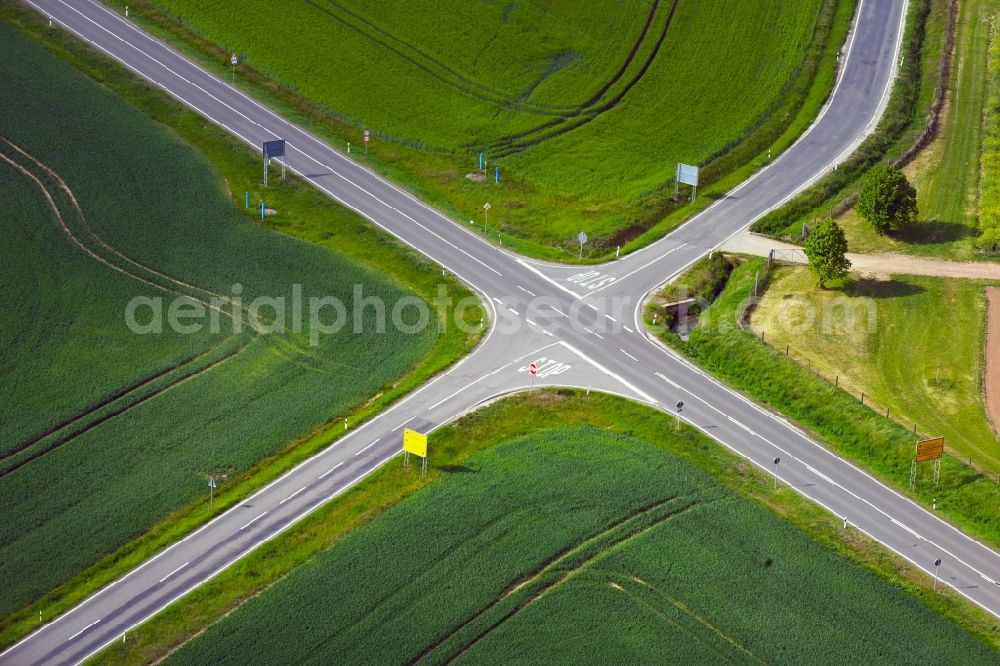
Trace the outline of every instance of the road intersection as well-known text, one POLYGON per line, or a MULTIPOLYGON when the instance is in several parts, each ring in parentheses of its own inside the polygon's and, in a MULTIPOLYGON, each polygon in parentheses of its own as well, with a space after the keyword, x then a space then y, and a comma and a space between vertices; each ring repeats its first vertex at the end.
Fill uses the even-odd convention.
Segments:
POLYGON ((1000 618, 1000 556, 819 445, 788 422, 720 384, 646 335, 639 316, 645 295, 802 190, 847 157, 876 124, 885 106, 898 61, 906 0, 863 0, 844 54, 837 88, 816 122, 796 144, 704 212, 658 242, 606 265, 589 267, 555 265, 515 256, 428 206, 280 116, 92 0, 26 0, 38 11, 257 150, 264 140, 286 139, 288 169, 448 270, 477 292, 490 313, 490 328, 475 351, 452 368, 324 450, 1 654, 0 664, 78 663, 249 553, 398 455, 404 426, 429 431, 498 396, 527 389, 532 382, 526 366, 534 361, 540 369, 533 386, 571 386, 614 393, 672 412, 682 400, 681 418, 770 473, 776 456, 781 459, 779 480, 880 542, 931 575, 939 557, 941 581, 1000 618))

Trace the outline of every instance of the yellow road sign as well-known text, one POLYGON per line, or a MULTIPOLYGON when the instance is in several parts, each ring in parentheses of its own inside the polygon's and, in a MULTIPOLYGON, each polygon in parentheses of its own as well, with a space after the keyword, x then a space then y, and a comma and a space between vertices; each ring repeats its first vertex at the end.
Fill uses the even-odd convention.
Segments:
POLYGON ((425 458, 427 457, 427 435, 415 431, 408 428, 404 429, 403 446, 403 451, 425 458))
POLYGON ((917 443, 916 448, 915 462, 920 462, 938 459, 942 457, 944 449, 944 437, 930 439, 921 441, 917 443))

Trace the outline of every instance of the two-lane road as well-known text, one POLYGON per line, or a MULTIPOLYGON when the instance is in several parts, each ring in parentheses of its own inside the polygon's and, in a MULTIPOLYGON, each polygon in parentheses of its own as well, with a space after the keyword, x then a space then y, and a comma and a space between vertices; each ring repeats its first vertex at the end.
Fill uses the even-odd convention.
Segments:
POLYGON ((820 118, 793 147, 705 212, 659 242, 610 264, 589 268, 557 266, 523 259, 501 250, 279 116, 92 0, 27 0, 45 15, 258 150, 263 141, 281 137, 288 142, 287 166, 299 176, 446 268, 478 292, 490 311, 492 326, 482 345, 462 362, 342 439, 0 655, 0 663, 76 663, 112 641, 340 493, 398 454, 403 427, 431 430, 494 396, 529 387, 528 363, 535 361, 540 371, 535 385, 569 385, 617 393, 668 410, 683 400, 682 418, 770 473, 780 456, 779 479, 929 572, 939 556, 943 581, 1000 618, 1000 557, 842 459, 837 458, 779 417, 738 395, 649 339, 641 328, 638 309, 645 294, 802 189, 842 160, 871 130, 884 108, 896 67, 906 0, 862 0, 852 35, 844 50, 840 80, 820 118))

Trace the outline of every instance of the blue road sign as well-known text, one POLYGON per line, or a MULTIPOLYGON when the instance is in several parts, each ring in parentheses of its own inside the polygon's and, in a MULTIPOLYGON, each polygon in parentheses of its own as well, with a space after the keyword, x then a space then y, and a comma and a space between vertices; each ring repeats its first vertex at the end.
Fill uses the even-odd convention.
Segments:
POLYGON ((283 157, 285 154, 285 140, 279 139, 280 140, 267 141, 263 143, 262 150, 263 158, 266 159, 273 157, 283 157))
POLYGON ((495 171, 495 182, 498 184, 500 181, 500 168, 496 166, 495 171))

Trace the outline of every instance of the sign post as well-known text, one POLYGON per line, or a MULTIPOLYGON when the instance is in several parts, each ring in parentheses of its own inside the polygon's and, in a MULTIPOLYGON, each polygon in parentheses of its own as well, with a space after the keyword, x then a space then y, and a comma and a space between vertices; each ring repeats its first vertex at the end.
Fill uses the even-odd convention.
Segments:
POLYGON ((699 167, 680 163, 678 163, 675 181, 675 197, 679 192, 679 184, 683 183, 693 186, 691 202, 695 201, 699 179, 699 167))
POLYGON ((232 82, 235 83, 235 67, 238 63, 237 54, 233 53, 230 60, 232 67, 232 82))
POLYGON ((368 145, 370 138, 370 131, 365 128, 363 138, 364 136, 365 152, 365 158, 367 158, 368 152, 368 145))
POLYGON ((582 260, 582 254, 584 245, 587 241, 587 234, 582 231, 578 235, 578 241, 580 246, 580 250, 579 259, 582 260))
POLYGON ((491 208, 491 206, 488 202, 483 205, 484 213, 484 234, 488 233, 487 232, 488 222, 488 212, 491 208))
POLYGON ((915 457, 911 463, 910 478, 910 491, 914 490, 916 478, 917 463, 934 460, 934 473, 933 478, 935 486, 939 485, 941 462, 944 450, 944 437, 938 437, 920 441, 916 444, 915 457))
MULTIPOLYGON (((268 170, 269 162, 272 157, 277 157, 284 158, 285 152, 285 139, 277 139, 279 140, 265 141, 262 145, 262 155, 264 163, 264 185, 267 185, 268 170)), ((281 160, 282 170, 283 179, 285 175, 285 166, 284 159, 281 160)))
POLYGON ((537 364, 533 361, 529 366, 529 371, 531 379, 530 389, 528 390, 533 391, 533 386, 535 377, 538 371, 537 364))
POLYGON ((934 579, 934 591, 936 592, 937 585, 939 578, 939 568, 942 561, 939 557, 934 563, 935 568, 934 579))
POLYGON ((428 439, 427 435, 407 428, 405 428, 403 438, 404 466, 408 466, 409 462, 409 456, 411 453, 422 458, 422 475, 426 475, 427 470, 428 448, 427 443, 428 439))
POLYGON ((210 511, 214 500, 214 490, 217 486, 214 477, 210 477, 208 483, 210 490, 210 511))
POLYGON ((780 462, 780 457, 775 457, 773 463, 774 461, 774 488, 777 489, 778 473, 778 465, 780 462))

